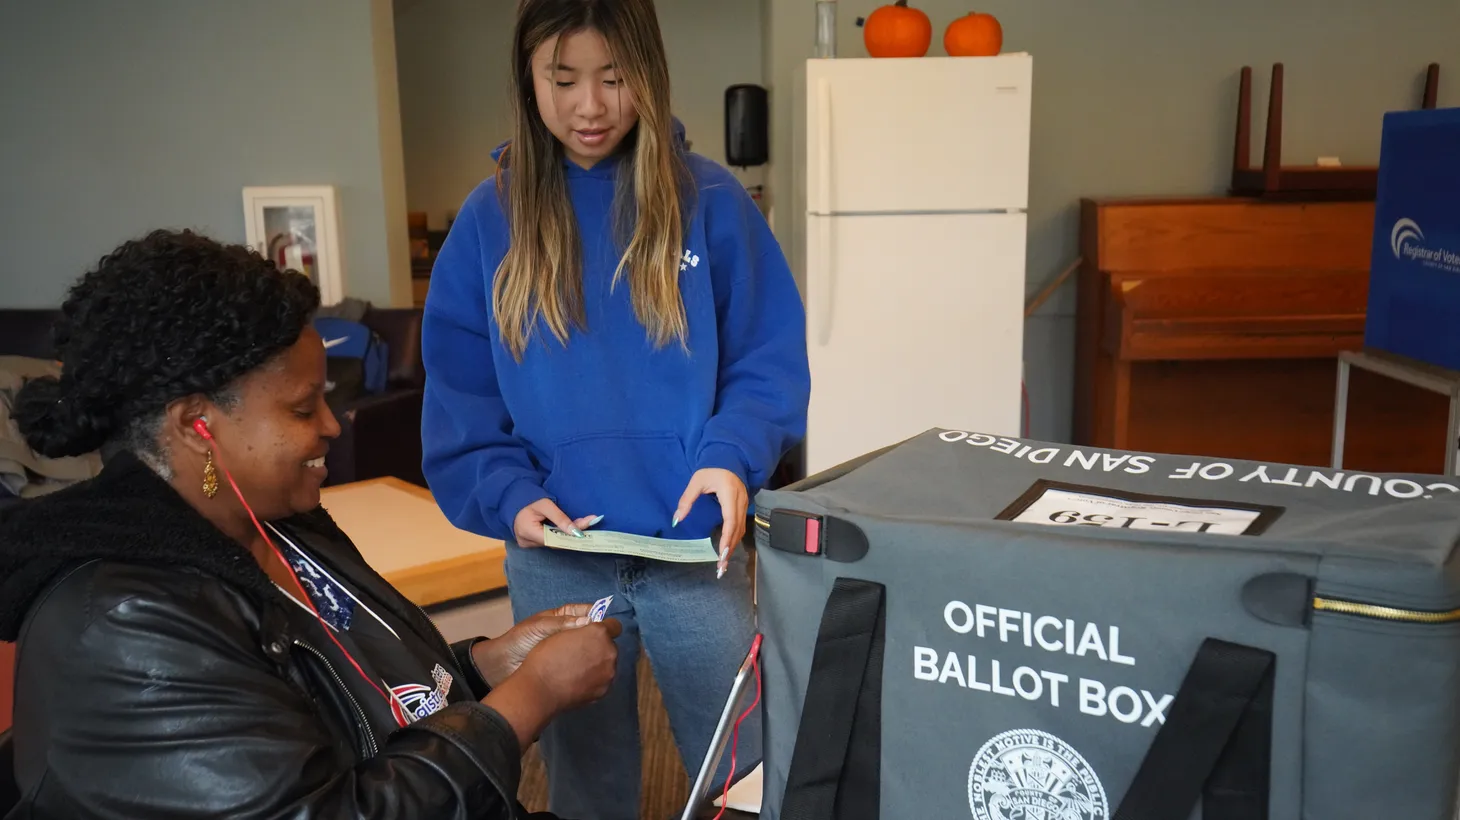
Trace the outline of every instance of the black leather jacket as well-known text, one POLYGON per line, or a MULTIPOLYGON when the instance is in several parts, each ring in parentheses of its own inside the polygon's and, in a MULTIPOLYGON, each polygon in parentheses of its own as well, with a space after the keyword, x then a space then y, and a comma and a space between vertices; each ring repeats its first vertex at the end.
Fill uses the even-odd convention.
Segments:
POLYGON ((401 729, 364 704, 377 695, 332 644, 317 646, 303 639, 308 613, 283 605, 253 558, 189 507, 170 487, 133 457, 121 454, 93 481, 17 506, 0 523, 0 639, 18 640, 14 734, 17 780, 24 798, 9 818, 393 818, 470 820, 522 817, 516 798, 521 753, 513 730, 499 715, 477 702, 488 688, 470 659, 469 642, 448 647, 427 617, 375 573, 322 510, 277 523, 330 569, 378 600, 412 628, 400 637, 431 645, 453 675, 450 706, 401 729))

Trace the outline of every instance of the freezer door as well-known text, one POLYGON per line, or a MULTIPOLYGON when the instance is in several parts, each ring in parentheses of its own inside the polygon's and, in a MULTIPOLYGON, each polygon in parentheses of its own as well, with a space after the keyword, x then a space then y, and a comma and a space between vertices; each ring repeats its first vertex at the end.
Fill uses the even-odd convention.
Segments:
POLYGON ((831 59, 807 61, 805 94, 807 211, 814 214, 965 211, 1027 209, 1028 195, 1032 58, 1021 54, 987 58, 831 59))
POLYGON ((1026 215, 1016 213, 808 217, 808 345, 812 382, 806 453, 811 474, 938 426, 1010 436, 1020 434, 1026 215))

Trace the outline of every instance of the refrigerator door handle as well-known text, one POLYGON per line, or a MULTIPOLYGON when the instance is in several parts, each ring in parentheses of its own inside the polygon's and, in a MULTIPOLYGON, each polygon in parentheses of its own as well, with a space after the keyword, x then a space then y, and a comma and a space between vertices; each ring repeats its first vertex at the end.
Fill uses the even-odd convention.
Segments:
POLYGON ((832 169, 831 154, 832 150, 831 85, 829 80, 822 78, 817 81, 816 101, 817 105, 817 116, 816 125, 818 142, 817 147, 817 160, 818 182, 816 192, 817 200, 812 210, 821 214, 828 214, 832 212, 831 193, 832 169))
POLYGON ((816 338, 819 346, 825 346, 829 343, 833 323, 834 303, 834 273, 836 266, 833 258, 832 225, 833 217, 820 216, 815 219, 818 264, 812 273, 816 286, 814 301, 816 308, 816 338))

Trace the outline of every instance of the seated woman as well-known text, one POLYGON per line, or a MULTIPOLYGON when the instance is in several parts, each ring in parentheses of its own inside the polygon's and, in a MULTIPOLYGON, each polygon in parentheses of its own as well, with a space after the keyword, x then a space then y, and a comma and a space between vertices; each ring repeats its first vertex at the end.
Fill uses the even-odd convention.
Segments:
POLYGON ((157 232, 116 249, 72 289, 55 331, 62 376, 29 382, 17 397, 14 416, 32 448, 54 457, 100 450, 106 463, 99 477, 14 508, 0 525, 0 640, 19 641, 14 736, 21 816, 83 818, 506 818, 522 816, 516 798, 521 754, 553 716, 602 697, 613 677, 617 622, 588 623, 586 604, 537 616, 499 638, 448 645, 421 611, 372 570, 319 504, 326 450, 339 428, 325 402, 325 350, 310 321, 320 296, 306 276, 282 271, 244 246, 225 246, 193 233, 157 232))

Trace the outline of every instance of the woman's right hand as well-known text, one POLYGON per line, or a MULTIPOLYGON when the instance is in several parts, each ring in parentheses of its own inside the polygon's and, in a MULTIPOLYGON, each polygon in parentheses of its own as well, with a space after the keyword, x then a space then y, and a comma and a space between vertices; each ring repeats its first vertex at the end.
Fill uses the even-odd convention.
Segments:
POLYGON ((530 651, 516 673, 534 680, 543 692, 548 694, 556 705, 556 712, 565 712, 594 702, 606 694, 615 676, 618 650, 614 640, 622 631, 622 625, 615 619, 606 619, 601 622, 556 633, 546 638, 530 651))
POLYGON ((544 525, 549 524, 570 535, 582 537, 582 530, 591 526, 602 516, 588 516, 575 521, 567 516, 552 500, 544 498, 525 507, 514 518, 514 534, 518 545, 527 549, 544 546, 544 525))
POLYGON ((606 694, 615 676, 618 650, 613 640, 623 631, 618 620, 607 619, 601 622, 559 632, 543 640, 531 651, 518 669, 490 693, 482 702, 496 711, 512 726, 524 751, 536 740, 549 721, 561 713, 593 702, 606 694))

